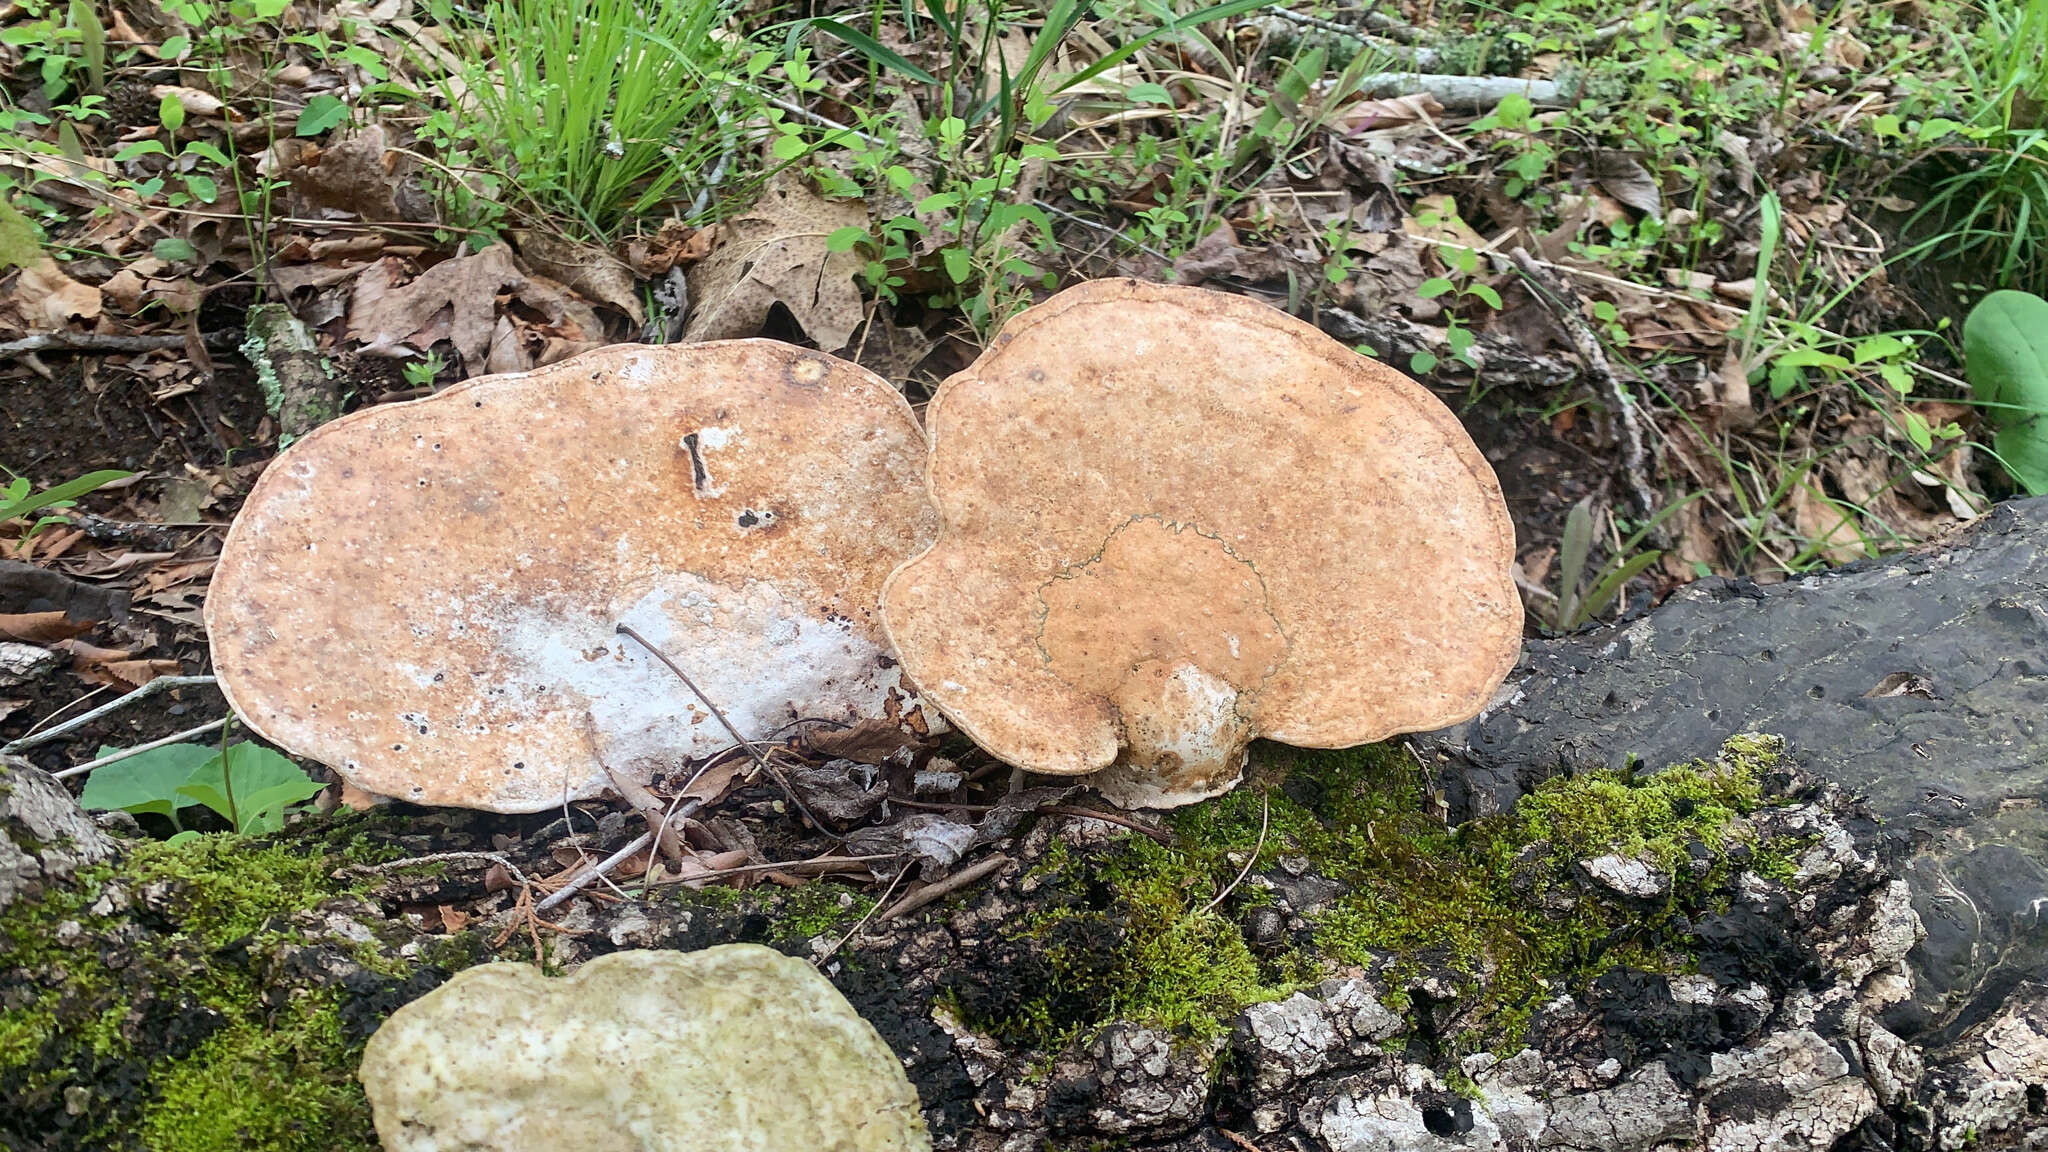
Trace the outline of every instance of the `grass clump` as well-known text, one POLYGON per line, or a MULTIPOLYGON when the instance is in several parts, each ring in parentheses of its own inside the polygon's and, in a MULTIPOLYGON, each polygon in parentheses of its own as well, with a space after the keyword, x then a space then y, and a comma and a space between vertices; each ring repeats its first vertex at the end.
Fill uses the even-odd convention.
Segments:
MULTIPOLYGON (((497 0, 482 7, 480 27, 451 41, 462 67, 443 81, 444 106, 432 112, 421 135, 437 144, 443 167, 442 192, 457 222, 491 231, 508 222, 608 242, 625 222, 681 197, 703 210, 725 160, 735 160, 741 136, 763 120, 766 107, 756 82, 775 57, 725 30, 731 9, 722 2, 639 4, 626 0, 497 0)), ((456 23, 451 9, 439 16, 444 28, 456 23)))
POLYGON ((1713 760, 1651 774, 1599 771, 1548 781, 1506 813, 1449 828, 1436 813, 1417 765, 1394 745, 1332 753, 1266 747, 1252 782, 1225 797, 1176 814, 1172 849, 1143 838, 1085 851, 1057 842, 1022 886, 1033 910, 1004 929, 983 963, 1004 973, 1002 987, 957 983, 951 990, 966 1018, 999 1034, 1054 1050, 1112 1020, 1135 1020, 1199 1039, 1216 1036, 1244 1006, 1290 993, 1335 970, 1358 965, 1383 973, 1398 998, 1402 975, 1445 973, 1458 985, 1468 1027, 1453 1045, 1465 1051, 1516 1044, 1532 1011, 1561 987, 1577 989, 1617 965, 1670 972, 1685 968, 1690 919, 1714 912, 1736 867, 1768 868, 1775 857, 1750 834, 1741 818, 1765 802, 1764 782, 1782 747, 1772 738, 1740 737, 1713 760), (1309 932, 1256 950, 1239 924, 1253 908, 1274 899, 1269 884, 1293 873, 1335 882, 1335 895, 1308 916, 1309 932), (1608 853, 1640 858, 1673 877, 1670 894, 1655 906, 1594 898, 1576 877, 1578 861, 1608 853), (1256 850, 1258 875, 1211 907, 1256 850))

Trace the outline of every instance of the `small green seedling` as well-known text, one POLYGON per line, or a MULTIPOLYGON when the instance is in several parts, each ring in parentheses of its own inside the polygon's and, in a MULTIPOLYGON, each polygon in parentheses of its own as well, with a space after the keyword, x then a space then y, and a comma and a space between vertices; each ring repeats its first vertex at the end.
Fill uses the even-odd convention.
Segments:
MULTIPOLYGON (((116 810, 165 816, 177 830, 173 842, 199 835, 183 828, 178 811, 196 805, 210 809, 228 821, 236 834, 245 835, 279 831, 290 808, 319 792, 323 788, 288 758, 272 750, 247 741, 221 747, 195 744, 171 744, 96 768, 80 796, 80 805, 89 810, 116 810)), ((116 751, 103 747, 101 757, 116 751)))
POLYGON ((1996 452, 2014 478, 2033 495, 2048 495, 2048 301, 2024 291, 2005 290, 1988 294, 1970 313, 1963 328, 1968 381, 1977 399, 1985 405, 1987 419, 1996 430, 1996 452))
MULTIPOLYGON (((128 478, 132 473, 114 470, 92 472, 42 491, 37 491, 26 477, 6 473, 10 478, 6 484, 0 486, 0 523, 19 518, 25 518, 45 510, 60 510, 71 507, 77 499, 107 484, 128 478)), ((43 515, 30 525, 26 535, 33 536, 60 518, 43 515)))

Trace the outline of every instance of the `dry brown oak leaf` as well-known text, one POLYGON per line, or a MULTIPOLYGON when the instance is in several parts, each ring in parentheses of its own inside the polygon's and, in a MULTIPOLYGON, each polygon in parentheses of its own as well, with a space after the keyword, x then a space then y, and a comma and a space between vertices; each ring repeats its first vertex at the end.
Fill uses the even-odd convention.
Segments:
POLYGON ((1424 388, 1274 308, 1240 296, 1124 279, 1075 286, 1010 320, 976 363, 944 382, 927 411, 933 453, 927 481, 943 522, 939 541, 891 575, 883 594, 886 632, 923 697, 997 758, 1035 772, 1081 775, 1114 803, 1166 808, 1221 793, 1240 779, 1247 742, 1258 736, 1307 747, 1345 747, 1464 720, 1484 706, 1518 656, 1522 612, 1511 576, 1514 532, 1494 473, 1453 415, 1424 388))
POLYGON ((417 356, 442 339, 452 342, 471 376, 492 367, 527 367, 524 357, 513 347, 518 338, 514 325, 500 322, 498 295, 509 295, 537 311, 561 339, 570 342, 602 341, 603 329, 593 311, 559 284, 521 272, 509 247, 500 243, 469 256, 442 261, 401 285, 402 262, 384 258, 363 270, 355 285, 348 321, 348 337, 362 343, 364 353, 402 358, 417 356))
POLYGON ((844 348, 866 314, 856 279, 865 262, 856 252, 831 252, 827 238, 845 227, 867 227, 866 209, 860 202, 824 200, 796 177, 784 176, 770 182, 751 209, 720 224, 724 234, 719 247, 689 271, 689 293, 694 305, 683 335, 686 342, 759 336, 772 308, 779 302, 820 349, 833 353, 844 348))

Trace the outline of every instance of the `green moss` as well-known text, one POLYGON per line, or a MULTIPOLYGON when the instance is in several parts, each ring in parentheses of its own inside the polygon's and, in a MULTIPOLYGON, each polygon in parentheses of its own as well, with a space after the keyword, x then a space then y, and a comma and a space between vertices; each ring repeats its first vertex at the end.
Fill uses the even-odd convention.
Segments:
MULTIPOLYGON (((362 1039, 344 1036, 333 991, 315 990, 277 1002, 258 969, 273 945, 294 935, 290 915, 368 890, 372 877, 334 879, 337 868, 391 854, 349 834, 356 820, 342 820, 279 844, 215 834, 182 842, 131 842, 117 861, 88 870, 74 882, 0 914, 0 978, 17 988, 0 1012, 0 1097, 29 1113, 64 1108, 66 1092, 118 1090, 120 1099, 92 1100, 85 1114, 98 1123, 67 1146, 181 1152, 375 1148, 366 1105, 352 1075, 362 1039), (57 942, 67 920, 89 934, 122 924, 124 936, 92 940, 82 947, 57 942), (139 911, 110 920, 91 911, 102 898, 122 899, 139 911)), ((321 941, 350 948, 352 960, 393 977, 413 970, 368 942, 321 941)))
POLYGON ((145 1108, 139 1126, 143 1145, 153 1152, 312 1152, 377 1146, 366 1099, 352 1077, 358 1047, 344 1036, 332 1004, 300 1005, 281 1026, 262 1026, 243 1020, 211 1037, 189 1056, 172 1062, 158 1072, 156 1098, 145 1108))
MULTIPOLYGON (((1056 842, 1025 882, 1036 910, 1003 931, 1010 945, 1047 969, 1042 989, 1021 998, 963 992, 955 1005, 982 1028, 1052 1049, 1112 1019, 1136 1019, 1195 1037, 1213 1036, 1244 1005, 1281 996, 1338 968, 1360 966, 1447 973, 1459 983, 1471 1033, 1447 1039, 1456 1050, 1511 1046, 1555 981, 1575 988, 1619 963, 1668 972, 1689 963, 1678 927, 1708 910, 1729 877, 1724 851, 1748 837, 1738 818, 1763 803, 1762 780, 1776 763, 1779 741, 1745 736, 1715 760, 1647 775, 1598 771, 1547 782, 1507 813, 1452 828, 1435 814, 1416 762, 1394 745, 1330 753, 1262 746, 1252 781, 1225 797, 1175 813, 1172 849, 1139 837, 1089 853, 1056 842), (1313 941, 1256 956, 1234 920, 1209 907, 1256 849, 1260 871, 1297 857, 1343 890, 1312 918, 1313 941), (1658 907, 1627 907, 1586 897, 1574 874, 1577 860, 1612 853, 1645 858, 1676 878, 1670 898, 1658 907), (1710 848, 1716 861, 1705 876, 1687 872, 1695 842, 1710 848)), ((1237 917, 1271 898, 1256 883, 1233 892, 1220 908, 1237 917)))

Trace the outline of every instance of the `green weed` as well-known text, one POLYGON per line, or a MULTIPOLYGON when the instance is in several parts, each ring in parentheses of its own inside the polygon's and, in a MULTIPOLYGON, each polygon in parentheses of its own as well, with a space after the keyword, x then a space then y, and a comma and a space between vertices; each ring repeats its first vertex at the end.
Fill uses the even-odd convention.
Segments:
POLYGON ((491 231, 508 223, 547 228, 597 241, 612 240, 627 221, 673 200, 709 202, 724 168, 735 167, 766 111, 760 86, 775 57, 725 30, 729 7, 719 2, 644 4, 621 0, 496 0, 483 6, 478 27, 464 29, 446 0, 434 6, 462 66, 439 87, 442 106, 431 111, 421 133, 439 153, 438 188, 457 224, 491 231))

